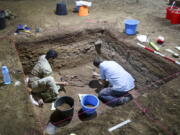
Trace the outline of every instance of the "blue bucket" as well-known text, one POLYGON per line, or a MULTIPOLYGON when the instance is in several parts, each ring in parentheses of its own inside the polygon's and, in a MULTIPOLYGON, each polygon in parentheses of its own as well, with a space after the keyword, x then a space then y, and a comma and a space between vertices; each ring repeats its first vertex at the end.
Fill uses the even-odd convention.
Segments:
POLYGON ((135 35, 137 31, 137 26, 140 22, 138 20, 128 19, 124 21, 125 27, 125 33, 128 35, 135 35))
POLYGON ((66 4, 64 3, 57 3, 56 8, 56 14, 59 15, 67 15, 67 11, 66 4))
POLYGON ((99 100, 96 96, 90 94, 83 96, 83 97, 81 101, 82 109, 85 114, 90 115, 94 114, 96 111, 96 110, 99 105, 99 100))

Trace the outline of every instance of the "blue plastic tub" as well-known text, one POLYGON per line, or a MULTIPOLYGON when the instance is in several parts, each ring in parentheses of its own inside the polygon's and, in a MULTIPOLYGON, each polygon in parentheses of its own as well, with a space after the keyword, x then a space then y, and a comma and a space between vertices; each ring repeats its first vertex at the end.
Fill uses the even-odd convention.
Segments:
POLYGON ((82 109, 85 114, 90 115, 94 114, 95 113, 97 108, 99 105, 99 100, 96 96, 88 94, 89 95, 83 96, 83 97, 81 101, 82 109), (90 107, 86 105, 91 105, 91 107, 90 107))
POLYGON ((137 32, 137 26, 140 22, 138 20, 128 19, 124 21, 125 27, 125 33, 128 35, 135 35, 137 32))
POLYGON ((67 15, 67 11, 66 4, 64 3, 57 3, 56 8, 56 14, 59 15, 67 15))

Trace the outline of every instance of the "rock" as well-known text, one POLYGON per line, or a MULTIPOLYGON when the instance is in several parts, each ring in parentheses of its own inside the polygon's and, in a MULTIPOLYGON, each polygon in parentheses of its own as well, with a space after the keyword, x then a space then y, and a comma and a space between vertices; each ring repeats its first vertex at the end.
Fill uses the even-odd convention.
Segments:
POLYGON ((103 43, 101 39, 98 39, 95 43, 95 45, 101 45, 103 43))
POLYGON ((95 48, 98 54, 101 54, 101 50, 102 40, 98 39, 95 43, 95 48))
POLYGON ((70 135, 77 135, 75 133, 71 133, 70 135))
POLYGON ((174 93, 173 96, 173 97, 177 98, 179 96, 178 93, 174 93))

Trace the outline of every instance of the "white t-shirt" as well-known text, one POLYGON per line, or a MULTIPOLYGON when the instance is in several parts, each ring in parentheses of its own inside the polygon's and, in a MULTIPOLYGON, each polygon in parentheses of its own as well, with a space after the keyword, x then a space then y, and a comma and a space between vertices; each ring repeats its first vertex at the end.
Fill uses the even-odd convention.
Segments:
POLYGON ((110 84, 111 85, 113 90, 118 91, 120 91, 125 92, 130 90, 134 88, 135 86, 134 81, 135 81, 134 79, 124 68, 114 61, 102 61, 104 62, 100 63, 100 67, 99 65, 100 71, 101 79, 106 80, 108 80, 110 84))

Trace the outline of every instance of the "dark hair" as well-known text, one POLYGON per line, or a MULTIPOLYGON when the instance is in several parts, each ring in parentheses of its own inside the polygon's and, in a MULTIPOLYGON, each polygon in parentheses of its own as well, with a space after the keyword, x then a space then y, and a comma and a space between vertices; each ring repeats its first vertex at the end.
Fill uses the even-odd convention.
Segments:
POLYGON ((96 57, 93 62, 94 66, 99 67, 100 63, 104 62, 103 61, 101 58, 97 57, 96 57))
POLYGON ((49 50, 46 54, 46 58, 47 60, 51 58, 55 59, 58 55, 56 51, 54 50, 49 50))

